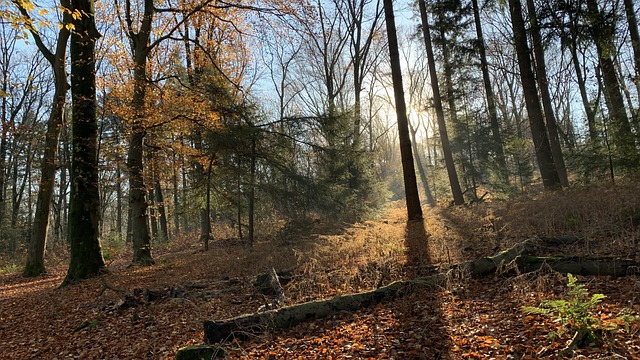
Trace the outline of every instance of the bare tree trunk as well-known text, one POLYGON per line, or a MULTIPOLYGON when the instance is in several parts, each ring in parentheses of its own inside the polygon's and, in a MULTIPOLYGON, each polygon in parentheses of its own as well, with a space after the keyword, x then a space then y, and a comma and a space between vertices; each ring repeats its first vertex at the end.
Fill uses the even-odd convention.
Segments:
POLYGON ((116 160, 116 232, 118 240, 121 241, 122 239, 123 206, 123 201, 122 178, 120 158, 119 155, 116 160))
POLYGON ((214 159, 214 156, 212 155, 209 160, 206 179, 207 179, 206 190, 206 201, 204 209, 200 214, 201 218, 201 226, 202 230, 201 235, 201 239, 203 242, 205 252, 209 250, 209 242, 211 235, 211 221, 210 217, 211 209, 211 189, 212 167, 214 159))
POLYGON ((423 188, 425 195, 427 198, 427 203, 432 207, 436 205, 435 200, 431 192, 428 179, 426 173, 425 166, 421 158, 420 152, 418 151, 416 139, 416 130, 409 121, 409 131, 410 129, 412 143, 414 144, 413 148, 416 164, 423 188))
POLYGON ((403 172, 408 220, 419 220, 423 217, 417 186, 412 149, 408 126, 408 121, 403 89, 401 68, 393 6, 393 0, 383 0, 384 8, 389 50, 395 101, 400 146, 401 158, 403 172))
POLYGON ((553 159, 560 182, 561 186, 568 187, 569 185, 568 177, 561 146, 558 133, 558 127, 549 89, 546 68, 545 57, 535 6, 533 0, 526 0, 529 16, 530 26, 530 30, 532 38, 536 71, 536 78, 539 89, 545 116, 550 146, 553 159))
POLYGON ((248 208, 247 210, 248 214, 248 242, 249 246, 253 246, 254 240, 254 227, 255 205, 255 197, 256 175, 256 138, 252 139, 251 151, 250 174, 250 181, 248 193, 248 208))
MULTIPOLYGON (((242 221, 242 197, 241 180, 241 176, 239 173, 237 176, 237 198, 236 196, 237 207, 238 237, 241 241, 243 240, 242 221)), ((240 166, 240 164, 237 165, 240 166)))
POLYGON ((584 78, 582 67, 580 63, 577 51, 577 42, 578 32, 576 22, 571 13, 569 13, 570 21, 570 40, 569 49, 576 76, 578 86, 581 98, 587 119, 587 123, 589 132, 589 137, 592 143, 597 144, 599 143, 599 134, 596 123, 595 109, 592 107, 587 94, 586 86, 586 82, 584 78))
MULTIPOLYGON (((630 37, 634 56, 634 60, 636 73, 634 81, 638 95, 640 95, 640 35, 638 29, 638 25, 636 17, 636 7, 634 7, 634 0, 624 0, 625 11, 628 24, 629 32, 630 37)), ((636 122, 638 117, 640 114, 636 113, 636 122)))
POLYGON ((479 9, 478 0, 472 0, 472 4, 474 13, 474 17, 477 39, 477 47, 479 51, 480 59, 480 63, 483 79, 483 83, 485 90, 491 130, 493 143, 492 149, 496 152, 495 158, 498 166, 498 172, 501 180, 504 184, 508 184, 509 180, 506 160, 503 147, 504 146, 501 134, 495 102, 495 97, 489 74, 487 57, 479 9))
MULTIPOLYGON (((127 164, 129 175, 129 193, 131 236, 133 248, 133 264, 150 265, 154 263, 151 253, 151 249, 147 209, 147 203, 145 199, 146 191, 143 175, 144 163, 144 154, 143 147, 146 130, 143 123, 144 117, 146 116, 144 107, 147 88, 147 61, 151 47, 149 43, 152 29, 153 18, 155 11, 153 0, 144 0, 143 8, 138 29, 134 28, 132 21, 127 22, 127 32, 132 48, 134 68, 133 73, 134 86, 132 104, 134 118, 131 125, 131 134, 128 145, 127 164)), ((132 16, 130 7, 127 7, 125 16, 130 20, 132 16)))
POLYGON ((617 77, 612 55, 615 50, 611 48, 614 43, 615 25, 607 20, 599 8, 597 0, 586 0, 591 26, 592 35, 596 46, 599 64, 602 73, 603 87, 606 102, 611 120, 611 132, 615 140, 615 144, 620 150, 621 163, 627 165, 629 164, 638 165, 638 155, 635 143, 623 98, 619 81, 617 77))
POLYGON ((418 0, 421 17, 421 25, 428 59, 431 83, 433 91, 433 98, 434 106, 438 123, 439 133, 450 185, 453 198, 456 205, 464 204, 464 197, 460 185, 450 144, 446 126, 438 82, 431 38, 426 8, 425 0, 418 0))
POLYGON ((520 0, 509 0, 509 6, 511 14, 513 33, 520 72, 520 76, 534 144, 539 167, 543 183, 545 189, 555 189, 561 185, 560 181, 553 158, 542 111, 535 83, 535 77, 531 66, 524 22, 520 0))
POLYGON ((182 210, 181 208, 181 204, 179 200, 179 194, 177 168, 176 154, 174 152, 172 155, 172 171, 173 199, 173 215, 174 227, 175 231, 173 235, 174 237, 178 237, 180 234, 180 214, 182 210))
MULTIPOLYGON (((155 199, 154 193, 154 189, 153 187, 148 190, 148 207, 147 207, 150 224, 150 237, 152 241, 158 241, 158 224, 156 210, 156 205, 157 203, 155 199)), ((151 182, 153 184, 156 182, 152 179, 151 182)))
POLYGON ((164 197, 159 179, 156 177, 154 186, 155 194, 155 198, 159 221, 160 228, 158 237, 160 241, 165 242, 169 242, 169 237, 167 221, 165 204, 164 203, 164 197))

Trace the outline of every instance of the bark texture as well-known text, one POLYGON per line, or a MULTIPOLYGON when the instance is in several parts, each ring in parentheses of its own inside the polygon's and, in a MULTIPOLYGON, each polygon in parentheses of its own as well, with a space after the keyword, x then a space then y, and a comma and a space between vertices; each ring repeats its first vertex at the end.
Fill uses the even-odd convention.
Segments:
POLYGON ((72 128, 73 134, 72 143, 71 188, 69 205, 68 236, 70 247, 70 265, 63 286, 99 274, 105 267, 101 252, 99 237, 99 214, 100 204, 98 182, 98 167, 97 150, 98 128, 96 113, 95 86, 95 42, 100 37, 94 21, 94 4, 92 0, 72 0, 72 9, 84 15, 74 20, 75 30, 71 35, 70 51, 71 65, 72 117, 72 128))
POLYGON ((395 102, 399 135, 399 139, 403 172, 408 219, 413 220, 422 219, 422 210, 418 193, 417 182, 412 151, 412 146, 409 133, 406 105, 403 88, 401 68, 393 6, 392 0, 384 0, 384 9, 387 32, 395 102))

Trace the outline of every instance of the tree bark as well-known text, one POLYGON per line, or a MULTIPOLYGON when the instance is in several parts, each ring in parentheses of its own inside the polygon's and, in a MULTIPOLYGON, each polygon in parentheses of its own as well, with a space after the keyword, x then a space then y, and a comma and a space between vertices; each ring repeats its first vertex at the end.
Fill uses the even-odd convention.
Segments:
POLYGON ((600 141, 599 138, 599 134, 596 123, 595 108, 592 107, 587 94, 586 86, 586 82, 584 78, 583 71, 579 59, 577 51, 578 45, 578 38, 577 19, 569 12, 570 29, 569 30, 570 41, 569 46, 572 61, 576 75, 577 82, 581 98, 587 119, 587 123, 589 132, 589 137, 592 143, 598 145, 600 141))
POLYGON ((250 182, 248 192, 248 206, 247 210, 248 214, 248 242, 249 246, 253 246, 254 242, 254 234, 255 204, 256 171, 256 139, 252 138, 251 152, 250 167, 250 182))
MULTIPOLYGON (((423 162, 419 151, 418 151, 417 145, 413 147, 416 164, 426 198, 429 206, 434 207, 436 204, 429 185, 429 181, 426 173, 425 166, 423 162)), ((416 139, 416 130, 409 121, 409 128, 411 135, 411 139, 413 144, 417 144, 416 139)))
POLYGON ((536 78, 539 89, 543 107, 551 150, 551 152, 561 186, 568 187, 569 185, 568 177, 558 133, 558 127, 549 89, 549 83, 546 70, 546 62, 539 25, 533 0, 526 0, 529 15, 530 29, 533 45, 536 73, 536 78))
MULTIPOLYGON (((64 110, 68 88, 66 67, 66 53, 70 32, 65 25, 71 23, 71 16, 67 13, 63 13, 62 26, 59 31, 56 43, 55 52, 51 52, 43 42, 38 32, 33 28, 29 28, 38 49, 51 66, 54 78, 54 93, 45 136, 44 151, 41 162, 41 177, 39 183, 35 214, 32 227, 27 259, 23 272, 23 276, 36 276, 45 272, 44 259, 49 223, 49 213, 55 182, 56 162, 59 138, 64 118, 64 110)), ((14 2, 24 17, 31 18, 22 3, 14 2)), ((68 9, 72 6, 68 1, 64 0, 60 4, 68 9)))
POLYGON ((408 216, 409 221, 414 220, 422 219, 422 210, 417 187, 417 183, 412 152, 412 146, 409 134, 407 113, 402 80, 401 68, 393 6, 392 0, 384 0, 384 8, 388 40, 391 67, 399 137, 406 201, 408 216))
POLYGON ((164 197, 161 185, 159 180, 157 176, 154 183, 155 197, 157 210, 159 217, 160 233, 159 240, 163 242, 168 242, 169 240, 168 226, 167 222, 166 209, 164 201, 164 197))
POLYGON ((460 205, 464 204, 464 197, 460 185, 450 144, 446 126, 438 82, 432 43, 427 14, 425 0, 418 0, 421 17, 421 24, 428 60, 431 83, 433 94, 433 100, 436 113, 441 143, 453 198, 456 205, 460 205))
POLYGON ((99 239, 99 215, 100 201, 99 196, 97 147, 98 131, 96 112, 95 67, 95 43, 100 35, 95 25, 93 0, 72 0, 72 10, 82 14, 81 18, 74 19, 75 30, 71 35, 70 49, 71 71, 73 149, 72 153, 70 206, 68 224, 68 238, 70 246, 70 264, 63 286, 99 274, 105 266, 102 256, 99 239))
POLYGON ((627 113, 619 81, 616 72, 613 56, 615 49, 613 49, 615 29, 615 25, 606 19, 602 12, 599 8, 597 0, 587 0, 588 14, 590 21, 592 36, 595 42, 598 58, 599 65, 602 75, 603 87, 605 98, 611 121, 611 132, 615 141, 615 145, 619 150, 620 162, 626 166, 631 165, 637 166, 639 158, 627 113))
MULTIPOLYGON (((155 11, 153 0, 145 0, 143 13, 138 32, 136 34, 129 21, 128 35, 131 41, 134 64, 133 74, 134 86, 132 104, 134 118, 131 127, 131 135, 128 146, 127 165, 129 176, 129 195, 131 234, 133 249, 133 264, 150 265, 154 263, 151 253, 150 237, 147 210, 147 203, 145 199, 146 191, 143 175, 143 145, 146 132, 143 122, 145 115, 145 100, 147 85, 147 62, 150 49, 149 43, 154 12, 155 11)), ((126 17, 131 18, 132 14, 128 13, 126 17)))
POLYGON ((556 189, 561 185, 560 180, 553 158, 542 111, 535 82, 535 77, 531 65, 529 48, 527 42, 526 33, 520 0, 509 0, 509 5, 511 16, 512 27, 520 74, 521 81, 535 149, 536 156, 543 183, 545 189, 556 189))
POLYGON ((504 146, 501 134, 494 94, 489 73, 488 64, 485 45, 480 17, 480 12, 478 0, 472 0, 472 2, 477 39, 477 47, 480 58, 480 65, 482 73, 490 122, 490 126, 492 133, 492 149, 496 152, 495 157, 498 167, 498 171, 501 181, 505 184, 509 184, 508 170, 503 146, 504 146))
MULTIPOLYGON (((624 0, 625 12, 627 20, 633 53, 636 73, 634 78, 634 82, 637 90, 637 93, 640 94, 640 35, 638 29, 638 25, 636 17, 636 9, 634 6, 634 0, 624 0)), ((635 113, 636 121, 640 121, 640 119, 638 119, 640 110, 635 113)))

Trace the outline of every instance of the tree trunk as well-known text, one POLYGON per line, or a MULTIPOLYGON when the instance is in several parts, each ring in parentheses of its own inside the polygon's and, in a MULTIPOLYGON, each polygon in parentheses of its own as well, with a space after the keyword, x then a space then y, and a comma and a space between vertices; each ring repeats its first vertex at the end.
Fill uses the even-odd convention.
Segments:
MULTIPOLYGON (((418 171, 425 194, 427 198, 427 203, 433 208, 436 204, 430 189, 429 182, 426 173, 425 166, 422 161, 420 153, 417 146, 413 146, 415 160, 418 171)), ((416 139, 416 130, 409 121, 409 128, 411 135, 411 139, 413 144, 417 144, 416 139)))
MULTIPOLYGON (((158 241, 158 224, 156 210, 156 202, 154 194, 154 189, 153 187, 148 190, 148 207, 147 207, 150 224, 150 237, 152 241, 158 241)), ((151 180, 152 185, 156 181, 151 180)))
POLYGON ((551 150, 552 155, 561 186, 568 187, 569 185, 568 177, 561 146, 558 133, 558 127, 549 89, 549 82, 547 78, 545 56, 535 6, 533 0, 526 0, 529 15, 530 27, 530 32, 532 37, 535 63, 536 73, 536 78, 539 89, 543 107, 551 150))
POLYGON ((102 256, 99 239, 99 213, 100 201, 99 196, 97 146, 98 130, 96 113, 95 66, 95 42, 100 36, 95 26, 93 0, 73 0, 71 10, 84 15, 80 18, 74 20, 75 30, 71 35, 70 50, 71 72, 73 148, 72 153, 70 209, 68 223, 68 237, 70 245, 70 264, 63 286, 99 274, 105 266, 102 256))
POLYGON ((122 204, 123 196, 122 183, 121 162, 120 155, 116 159, 116 232, 117 238, 120 242, 122 239, 123 217, 123 202, 122 204))
MULTIPOLYGON (((147 209, 147 204, 145 200, 146 190, 143 177, 144 161, 143 143, 146 132, 143 122, 145 115, 145 101, 147 86, 147 64, 150 48, 149 42, 152 28, 153 18, 155 11, 153 0, 144 0, 144 10, 136 33, 132 23, 128 22, 128 34, 132 48, 134 68, 133 73, 134 86, 132 104, 134 118, 131 125, 131 135, 128 146, 127 165, 129 176, 129 194, 131 233, 133 249, 133 264, 150 265, 155 262, 152 260, 147 209)), ((133 17, 128 7, 126 16, 129 18, 133 17)))
POLYGON ((391 67, 398 128, 401 157, 403 172, 408 220, 415 220, 422 219, 422 210, 417 187, 417 183, 412 152, 412 146, 409 134, 407 113, 402 80, 401 68, 393 6, 392 0, 383 0, 388 40, 391 67))
POLYGON ((586 82, 583 75, 583 71, 580 63, 577 51, 578 33, 576 22, 577 20, 572 18, 571 13, 569 13, 570 19, 570 41, 569 48, 574 69, 576 74, 576 78, 581 98, 587 119, 587 123, 589 132, 589 138, 593 144, 599 144, 599 134, 596 123, 595 109, 592 107, 587 94, 586 86, 586 82))
POLYGON ((37 198, 35 214, 32 227, 27 259, 22 275, 28 277, 37 276, 45 272, 44 259, 46 245, 49 225, 49 219, 50 207, 53 196, 55 181, 56 164, 59 135, 63 122, 65 101, 67 89, 66 75, 60 79, 56 79, 56 89, 51 112, 49 118, 45 137, 44 152, 41 162, 41 175, 37 198))
POLYGON ((206 188, 206 200, 204 209, 200 213, 201 219, 201 240, 203 243, 205 252, 209 250, 209 242, 211 235, 211 221, 210 217, 211 209, 211 188, 212 166, 214 161, 214 157, 215 156, 211 155, 209 161, 207 172, 206 181, 207 179, 206 188))
POLYGON ((464 199, 458 177, 448 136, 440 92, 438 82, 432 43, 427 14, 425 0, 418 0, 421 17, 421 25, 428 59, 431 83, 433 92, 433 100, 437 118, 440 138, 451 189, 455 205, 460 205, 464 204, 464 199))
POLYGON ((606 102, 609 112, 609 116, 611 120, 611 132, 615 141, 616 148, 619 148, 620 163, 625 165, 638 165, 638 155, 629 120, 626 111, 619 81, 618 80, 613 60, 614 48, 615 25, 606 19, 604 15, 599 8, 597 0, 586 0, 587 3, 592 34, 596 47, 598 58, 599 66, 602 73, 603 87, 606 102))
MULTIPOLYGON (((312 319, 322 318, 341 311, 353 311, 378 304, 382 301, 396 297, 399 291, 407 289, 411 286, 423 285, 423 281, 419 280, 408 280, 395 282, 372 291, 335 297, 324 301, 307 302, 269 311, 253 314, 248 314, 221 321, 212 321, 208 320, 204 322, 204 342, 209 344, 229 341, 235 338, 244 339, 250 334, 259 334, 274 328, 287 328, 312 319)), ((434 284, 425 283, 424 285, 434 285, 434 284)))
POLYGON ((256 175, 256 141, 255 137, 252 141, 251 149, 250 172, 250 182, 248 192, 248 210, 247 208, 248 216, 248 242, 249 246, 253 246, 254 240, 254 226, 255 204, 255 197, 256 175))
POLYGON ((535 149, 537 160, 543 183, 545 189, 556 189, 561 185, 560 180, 553 158, 542 111, 535 83, 535 77, 532 70, 529 50, 520 0, 509 0, 509 6, 511 14, 513 34, 520 72, 520 76, 535 149))
POLYGON ((155 192, 155 198, 157 206, 157 210, 159 217, 160 233, 159 240, 163 242, 168 242, 169 240, 168 226, 167 222, 166 209, 164 202, 164 197, 159 179, 156 177, 154 186, 155 192))
POLYGON ((492 149, 496 152, 495 157, 498 167, 498 171, 501 181, 505 184, 509 184, 508 170, 503 147, 504 146, 500 129, 495 101, 495 97, 489 74, 488 64, 485 45, 480 17, 480 12, 477 0, 472 0, 472 4, 474 13, 474 17, 477 39, 477 46, 480 58, 480 63, 483 79, 483 83, 485 90, 491 130, 492 132, 492 149))
MULTIPOLYGON (((634 0, 624 0, 625 12, 627 20, 633 53, 634 55, 635 70, 636 72, 634 79, 634 81, 638 94, 640 94, 640 35, 638 29, 638 24, 636 18, 636 9, 634 6, 634 0)), ((638 117, 640 114, 636 113, 636 122, 638 117)))
MULTIPOLYGON (((129 222, 131 225, 131 237, 133 248, 133 263, 141 265, 149 265, 153 264, 151 252, 149 228, 147 216, 147 204, 145 198, 145 187, 142 173, 143 169, 143 138, 145 134, 139 123, 134 123, 132 133, 129 144, 127 163, 129 174, 129 201, 130 215, 129 222)), ((141 96, 134 93, 134 99, 141 96)), ((143 102, 144 95, 139 99, 143 102)))
POLYGON ((175 151, 172 155, 172 168, 173 202, 173 213, 174 229, 174 233, 173 235, 176 239, 180 234, 180 214, 182 210, 179 199, 178 177, 177 173, 178 166, 177 164, 175 151))

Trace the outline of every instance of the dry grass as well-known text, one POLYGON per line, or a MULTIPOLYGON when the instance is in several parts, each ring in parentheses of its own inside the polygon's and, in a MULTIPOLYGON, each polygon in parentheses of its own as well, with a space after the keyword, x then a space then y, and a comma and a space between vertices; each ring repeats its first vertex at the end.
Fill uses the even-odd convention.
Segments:
MULTIPOLYGON (((62 356, 63 351, 78 354, 80 341, 90 343, 95 351, 107 348, 118 356, 101 358, 171 358, 177 347, 201 341, 201 320, 209 318, 220 319, 253 311, 270 299, 257 296, 252 283, 254 277, 272 267, 280 271, 293 269, 294 279, 284 287, 290 302, 295 303, 374 288, 398 279, 419 275, 420 266, 426 264, 450 264, 494 253, 524 239, 535 236, 581 235, 589 240, 588 244, 570 249, 575 254, 618 254, 638 259, 637 241, 640 236, 640 188, 630 180, 614 186, 608 184, 541 194, 536 197, 524 196, 508 201, 490 201, 470 206, 425 209, 425 221, 407 224, 403 202, 391 203, 380 220, 347 225, 315 219, 296 229, 258 240, 251 249, 233 238, 233 230, 217 227, 208 252, 202 252, 196 234, 186 234, 166 244, 154 244, 155 265, 143 268, 127 266, 132 256, 128 246, 113 244, 105 248, 112 254, 108 262, 110 273, 106 278, 113 285, 131 290, 135 288, 181 287, 193 283, 206 284, 209 288, 224 290, 227 278, 238 283, 238 290, 228 296, 205 299, 195 297, 172 299, 117 313, 104 313, 104 309, 117 302, 121 295, 111 291, 102 292, 100 279, 92 279, 67 289, 54 290, 63 278, 66 266, 63 252, 48 261, 50 275, 33 280, 24 280, 9 266, 10 275, 0 275, 0 304, 9 320, 26 316, 24 324, 16 322, 6 334, 6 344, 20 344, 22 334, 30 332, 28 325, 43 321, 36 312, 28 312, 31 307, 52 318, 43 322, 44 333, 34 335, 34 341, 45 343, 51 334, 59 334, 53 354, 43 350, 42 357, 62 356), (103 320, 98 328, 77 334, 72 332, 81 320, 99 317, 103 320), (112 334, 132 328, 131 339, 122 336, 114 343, 112 334)), ((534 291, 560 292, 565 279, 551 273, 533 277, 523 277, 491 289, 510 300, 517 294, 528 300, 534 291)), ((479 303, 464 280, 437 294, 444 299, 429 305, 443 307, 447 314, 454 314, 461 300, 491 308, 489 300, 479 303)), ((20 355, 20 348, 7 345, 5 356, 20 355)), ((466 317, 448 319, 452 328, 465 321, 466 317)), ((467 331, 461 328, 458 334, 463 339, 467 331)), ((15 263, 15 258, 0 265, 15 263)))

